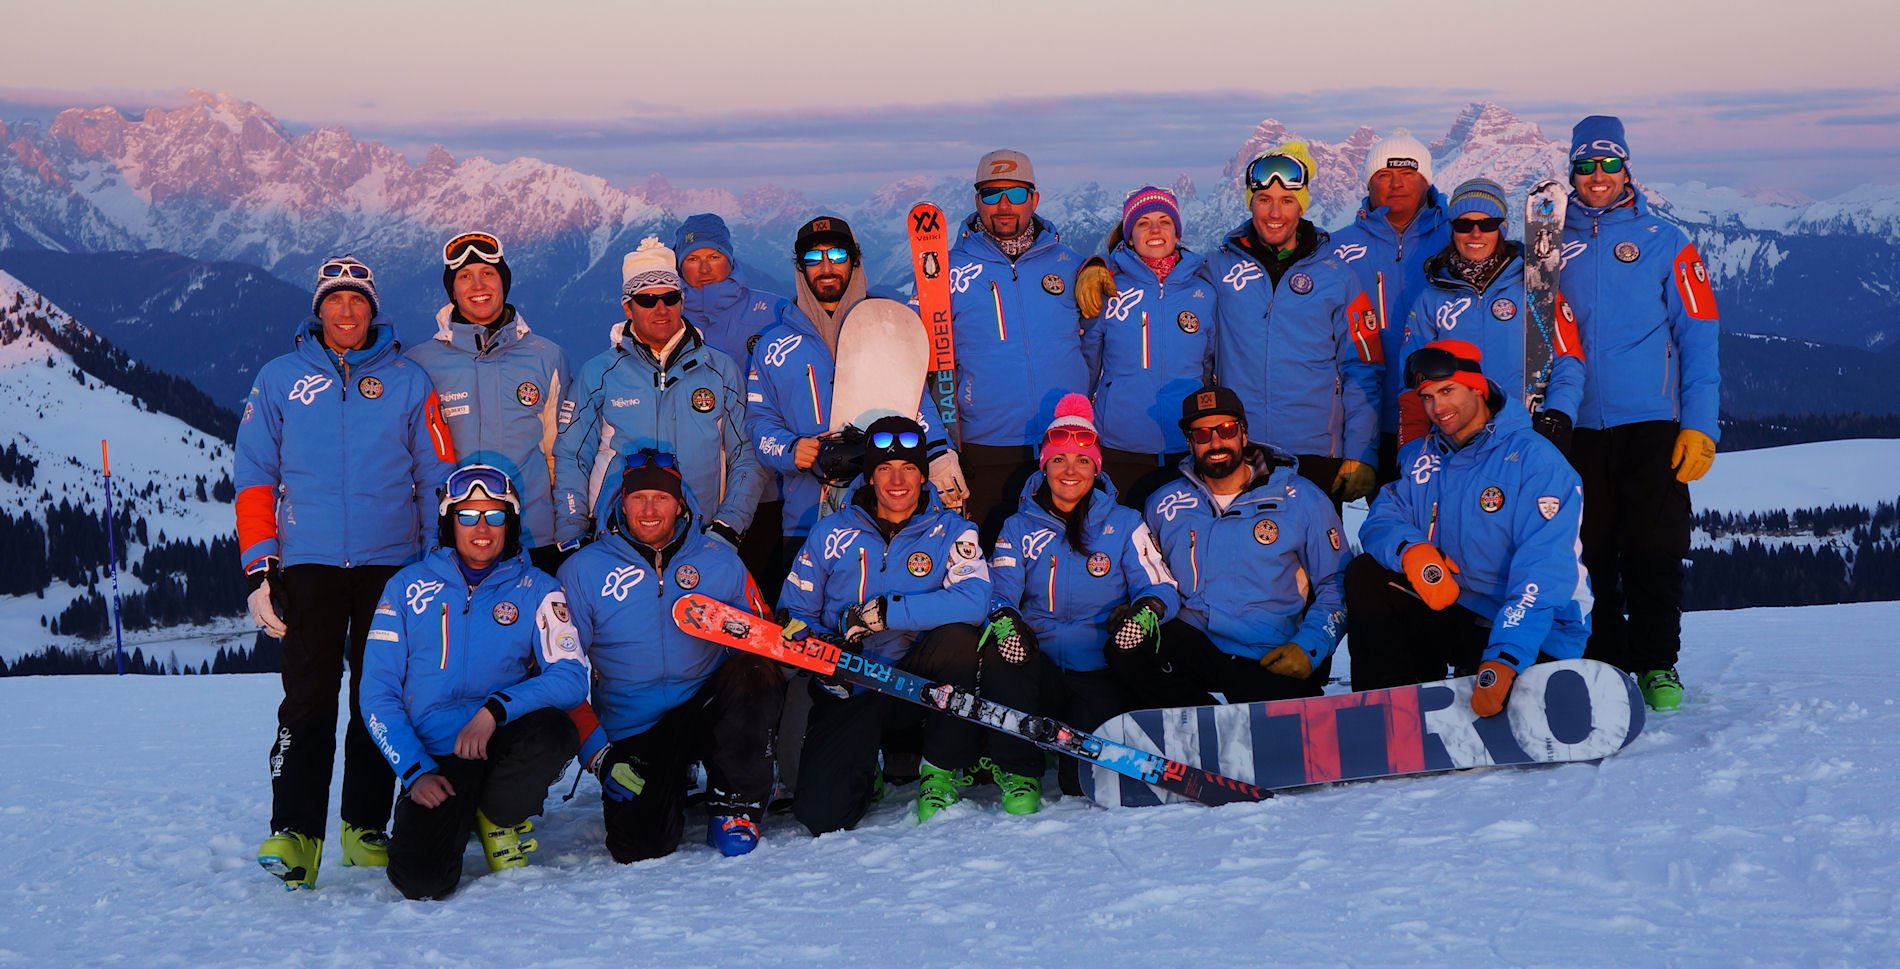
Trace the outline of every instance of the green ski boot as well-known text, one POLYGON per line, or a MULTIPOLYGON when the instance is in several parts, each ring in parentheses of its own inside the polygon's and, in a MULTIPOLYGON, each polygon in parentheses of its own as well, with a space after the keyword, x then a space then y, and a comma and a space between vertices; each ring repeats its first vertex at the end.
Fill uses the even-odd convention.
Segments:
POLYGON ((994 771, 994 779, 1001 792, 1001 803, 1008 814, 1018 816, 1030 815, 1039 812, 1041 805, 1041 778, 1005 772, 999 768, 994 771))
POLYGON ((501 826, 489 820, 483 812, 478 811, 475 818, 476 826, 475 833, 480 842, 489 868, 491 872, 512 868, 526 867, 528 863, 527 854, 537 849, 539 843, 533 839, 522 839, 524 835, 532 830, 532 823, 528 819, 514 826, 501 826))
POLYGON ((286 890, 315 889, 321 857, 322 840, 309 837, 298 832, 285 830, 275 833, 259 847, 257 861, 264 870, 283 882, 286 890))
POLYGON ((342 864, 347 867, 386 867, 388 863, 388 838, 382 831, 354 826, 345 822, 342 831, 342 864))
POLYGON ((1677 671, 1672 667, 1667 669, 1651 670, 1642 674, 1639 679, 1642 696, 1650 708, 1657 711, 1677 711, 1682 703, 1684 691, 1677 671))
POLYGON ((940 768, 925 761, 919 761, 920 778, 916 812, 919 823, 924 823, 941 810, 961 800, 963 789, 971 784, 969 773, 961 771, 953 772, 940 768))

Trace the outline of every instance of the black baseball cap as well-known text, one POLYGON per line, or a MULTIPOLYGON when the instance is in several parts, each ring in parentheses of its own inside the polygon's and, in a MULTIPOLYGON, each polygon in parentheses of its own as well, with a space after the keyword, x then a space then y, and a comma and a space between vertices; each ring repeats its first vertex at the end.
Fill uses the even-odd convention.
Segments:
POLYGON ((1194 421, 1204 417, 1218 415, 1231 416, 1244 424, 1246 420, 1244 408, 1236 392, 1224 386, 1205 385, 1185 397, 1182 402, 1182 415, 1179 424, 1180 429, 1187 430, 1194 421))
POLYGON ((795 259, 805 252, 822 244, 841 245, 850 253, 854 261, 860 258, 860 250, 851 229, 844 219, 830 215, 821 215, 810 220, 797 230, 792 253, 795 259))

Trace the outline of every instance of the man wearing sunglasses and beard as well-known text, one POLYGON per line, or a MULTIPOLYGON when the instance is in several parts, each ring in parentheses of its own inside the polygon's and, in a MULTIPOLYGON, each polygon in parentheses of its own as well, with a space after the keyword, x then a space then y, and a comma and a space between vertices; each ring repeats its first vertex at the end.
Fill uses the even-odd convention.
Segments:
POLYGON ((1205 386, 1183 399, 1181 422, 1191 453, 1181 464, 1182 477, 1151 495, 1144 514, 1178 586, 1182 604, 1178 617, 1160 626, 1157 648, 1107 650, 1108 665, 1145 707, 1199 706, 1212 703, 1216 692, 1232 703, 1319 696, 1328 679, 1332 655, 1345 631, 1344 572, 1348 558, 1339 517, 1324 492, 1297 472, 1298 459, 1281 449, 1249 441, 1247 414, 1237 393, 1226 387, 1205 386))
POLYGON ((764 487, 765 477, 744 429, 746 401, 743 365, 711 346, 681 313, 683 291, 674 253, 651 235, 623 259, 623 318, 610 327, 610 347, 588 361, 576 377, 577 407, 563 416, 555 450, 554 493, 557 530, 594 536, 614 510, 609 499, 623 456, 648 449, 675 455, 687 486, 711 511, 703 530, 738 548, 764 487))
POLYGON ((1647 704, 1658 710, 1679 709, 1684 691, 1675 667, 1681 643, 1682 559, 1689 549, 1691 505, 1688 485, 1706 473, 1715 459, 1719 404, 1718 313, 1707 268, 1684 231, 1654 214, 1630 177, 1628 144, 1621 120, 1611 116, 1590 116, 1575 125, 1570 155, 1572 187, 1564 225, 1563 290, 1575 315, 1585 361, 1585 378, 1569 454, 1588 496, 1582 527, 1583 554, 1596 592, 1589 656, 1615 665, 1637 677, 1647 704))
POLYGON ((424 524, 435 520, 434 490, 455 457, 433 385, 425 369, 403 356, 392 327, 381 316, 372 269, 348 255, 323 262, 318 272, 311 316, 297 325, 295 349, 260 368, 238 427, 233 472, 241 560, 252 589, 248 602, 252 618, 266 634, 282 639, 282 701, 269 759, 272 787, 271 835, 258 850, 258 863, 292 890, 316 887, 335 755, 339 688, 346 666, 350 672, 341 803, 343 865, 381 866, 387 859, 384 827, 390 816, 395 778, 372 740, 358 702, 366 638, 384 583, 425 549, 424 524))
POLYGON ((556 531, 553 508, 551 470, 560 414, 572 411, 572 374, 562 348, 532 330, 508 298, 513 278, 499 238, 484 231, 458 233, 444 245, 442 283, 451 301, 438 311, 433 338, 409 349, 408 356, 428 371, 437 388, 458 457, 465 462, 482 462, 503 468, 517 484, 521 502, 522 544, 537 568, 552 574, 563 555, 558 546, 578 547, 582 532, 570 519, 566 533, 556 531))
POLYGON ((1082 258, 1062 241, 1055 226, 1035 213, 1039 200, 1033 166, 1026 153, 1000 148, 980 158, 974 178, 974 212, 966 220, 949 253, 957 378, 959 450, 971 493, 966 510, 988 546, 1013 510, 1024 483, 1037 468, 1041 435, 1052 420, 1057 402, 1068 393, 1090 390, 1073 285, 1082 258))

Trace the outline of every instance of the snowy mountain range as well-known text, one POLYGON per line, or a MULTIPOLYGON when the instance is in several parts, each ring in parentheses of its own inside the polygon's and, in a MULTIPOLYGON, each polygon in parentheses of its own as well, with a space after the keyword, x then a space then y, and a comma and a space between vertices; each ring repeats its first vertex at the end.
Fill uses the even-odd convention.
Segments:
MULTIPOLYGON (((788 241, 797 224, 824 210, 843 216, 859 231, 873 279, 895 288, 904 286, 903 213, 918 199, 934 198, 955 216, 968 211, 968 185, 959 179, 904 178, 860 200, 820 204, 796 192, 766 186, 740 195, 720 189, 677 189, 660 175, 630 187, 530 158, 457 160, 438 147, 416 163, 384 145, 331 127, 296 135, 256 103, 195 91, 190 105, 129 117, 112 108, 70 108, 48 124, 0 125, 0 249, 82 253, 156 249, 206 262, 257 266, 306 291, 311 267, 326 256, 352 251, 376 267, 387 313, 422 328, 442 300, 436 247, 452 232, 479 227, 498 233, 508 245, 518 287, 515 298, 537 329, 578 351, 593 352, 600 319, 615 315, 619 258, 649 232, 667 237, 685 214, 714 210, 731 222, 739 255, 757 283, 783 291, 790 284, 788 241)), ((1900 186, 1865 186, 1833 199, 1761 198, 1692 182, 1684 186, 1646 186, 1654 203, 1692 229, 1728 302, 1727 328, 1875 348, 1890 342, 1900 301, 1900 186)), ((1565 145, 1496 104, 1472 104, 1429 144, 1441 189, 1482 173, 1516 190, 1562 169, 1565 145)), ((1201 191, 1186 175, 1154 174, 1181 193, 1189 243, 1204 249, 1243 217, 1237 171, 1257 149, 1306 135, 1268 118, 1237 145, 1214 192, 1201 191)), ((1337 143, 1306 136, 1320 167, 1311 218, 1324 228, 1344 225, 1360 205, 1362 162, 1382 134, 1362 126, 1337 143)), ((1044 185, 1042 211, 1080 249, 1095 249, 1116 218, 1127 187, 1086 182, 1044 185)))

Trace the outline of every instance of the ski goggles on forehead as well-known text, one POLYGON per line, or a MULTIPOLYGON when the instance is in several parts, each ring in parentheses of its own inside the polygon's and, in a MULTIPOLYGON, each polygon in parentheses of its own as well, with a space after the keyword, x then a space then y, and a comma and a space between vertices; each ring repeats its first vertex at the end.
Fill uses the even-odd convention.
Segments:
POLYGON ((663 303, 669 306, 678 305, 683 299, 683 294, 680 290, 674 289, 656 293, 646 292, 636 292, 627 296, 627 300, 644 309, 651 309, 663 303))
POLYGON ((1245 174, 1248 191, 1258 191, 1267 187, 1271 181, 1278 180, 1287 190, 1296 191, 1306 187, 1309 174, 1304 164, 1294 157, 1287 155, 1272 154, 1259 157, 1250 163, 1245 174))
POLYGON ((446 268, 457 271, 474 258, 490 264, 496 264, 502 261, 504 254, 502 244, 494 235, 484 232, 469 232, 457 236, 444 245, 443 260, 446 268))
POLYGON ((499 469, 488 465, 469 465, 452 471, 439 491, 440 503, 439 513, 445 513, 452 504, 480 497, 503 501, 518 510, 519 500, 512 482, 508 475, 499 469))
POLYGON ((460 509, 455 512, 455 520, 458 525, 472 527, 483 522, 492 527, 499 527, 506 524, 508 512, 504 509, 475 510, 471 509, 460 509))
POLYGON ((1615 174, 1621 172, 1625 165, 1625 159, 1614 157, 1579 159, 1572 162, 1572 171, 1574 175, 1587 175, 1595 173, 1600 167, 1603 172, 1609 174, 1615 174))
POLYGON ((1504 222, 1503 218, 1493 217, 1483 217, 1479 218, 1454 218, 1450 223, 1453 233, 1468 234, 1478 232, 1496 232, 1504 222))
POLYGON ((677 477, 681 475, 676 457, 669 452, 646 448, 626 455, 623 462, 623 473, 648 468, 654 468, 668 472, 677 477))
POLYGON ((977 190, 978 201, 986 205, 996 205, 1006 200, 1011 204, 1026 204, 1033 190, 1029 187, 1020 185, 1003 187, 981 188, 977 190))
POLYGON ((1405 362, 1405 386, 1414 390, 1425 382, 1449 379, 1461 372, 1482 373, 1480 366, 1475 362, 1463 359, 1444 349, 1436 347, 1426 347, 1412 353, 1405 362))
POLYGON ((848 249, 838 246, 807 249, 800 257, 802 264, 808 267, 815 267, 826 261, 836 264, 843 264, 849 260, 850 254, 848 249))
POLYGON ((868 436, 868 440, 872 447, 879 450, 886 450, 891 448, 895 445, 905 449, 913 449, 919 446, 922 440, 921 435, 913 431, 894 431, 882 430, 873 433, 868 436))
POLYGON ((1237 438, 1242 427, 1241 421, 1231 419, 1216 425, 1190 428, 1187 435, 1194 444, 1205 446, 1213 442, 1217 437, 1222 440, 1232 440, 1237 438))
POLYGON ((1093 448, 1098 444, 1099 436, 1095 430, 1071 426, 1058 426, 1048 429, 1043 438, 1044 443, 1059 446, 1073 446, 1083 448, 1093 448))
POLYGON ((369 267, 359 262, 338 260, 333 260, 323 264, 318 271, 319 278, 328 279, 347 277, 362 280, 373 280, 373 275, 369 267))

